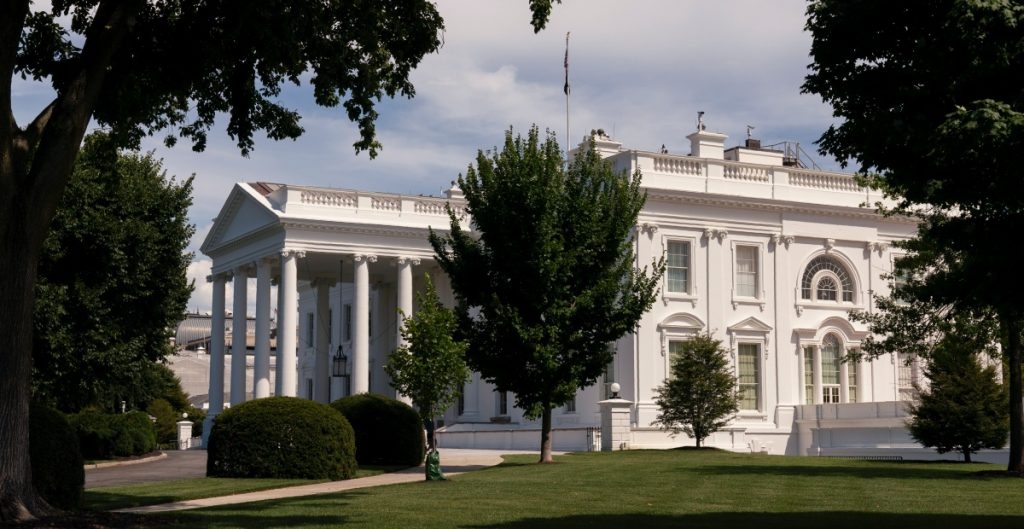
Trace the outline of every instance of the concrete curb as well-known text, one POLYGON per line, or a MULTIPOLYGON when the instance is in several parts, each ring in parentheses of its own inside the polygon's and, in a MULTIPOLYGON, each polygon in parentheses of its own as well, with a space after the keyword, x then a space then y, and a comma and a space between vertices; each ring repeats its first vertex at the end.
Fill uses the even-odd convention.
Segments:
POLYGON ((160 453, 142 458, 107 462, 90 464, 85 464, 84 469, 93 469, 132 465, 156 461, 167 457, 166 452, 160 452, 160 453))

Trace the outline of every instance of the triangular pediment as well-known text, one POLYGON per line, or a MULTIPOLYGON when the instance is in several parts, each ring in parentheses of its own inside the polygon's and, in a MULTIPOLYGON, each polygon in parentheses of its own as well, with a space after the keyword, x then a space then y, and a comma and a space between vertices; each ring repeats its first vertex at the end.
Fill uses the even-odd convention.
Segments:
POLYGON ((229 244, 267 226, 279 223, 279 217, 267 200, 245 183, 237 183, 229 195, 201 247, 201 251, 207 255, 219 248, 229 244))
POLYGON ((739 332, 750 333, 767 333, 772 331, 772 327, 764 322, 755 317, 749 317, 741 321, 728 327, 728 331, 735 333, 739 332))

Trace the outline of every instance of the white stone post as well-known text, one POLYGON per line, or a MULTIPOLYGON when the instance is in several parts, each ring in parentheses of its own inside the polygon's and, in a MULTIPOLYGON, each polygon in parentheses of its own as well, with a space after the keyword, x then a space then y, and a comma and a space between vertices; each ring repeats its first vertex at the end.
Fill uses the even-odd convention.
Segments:
POLYGON ((256 300, 254 358, 254 398, 265 398, 270 396, 270 305, 271 276, 270 263, 265 259, 260 259, 256 265, 256 300))
POLYGON ((330 284, 327 279, 317 279, 315 283, 316 289, 316 315, 314 319, 314 323, 316 330, 315 339, 314 400, 323 403, 328 403, 330 398, 330 381, 331 376, 329 354, 330 336, 329 332, 330 304, 329 294, 330 284))
POLYGON ((177 428, 178 450, 186 450, 191 448, 192 431, 193 425, 191 421, 187 420, 183 420, 176 423, 177 428))
POLYGON ((353 312, 354 325, 351 383, 351 394, 369 393, 369 262, 376 262, 376 256, 370 255, 354 255, 354 287, 353 312))
POLYGON ((297 364, 296 349, 297 335, 297 260, 304 256, 304 252, 286 250, 281 253, 281 277, 278 291, 280 303, 277 350, 278 356, 277 369, 276 373, 281 396, 297 396, 297 364))
POLYGON ((230 401, 232 406, 242 403, 246 400, 246 359, 247 337, 247 270, 243 267, 236 267, 234 271, 234 288, 232 324, 232 351, 231 374, 230 401))
POLYGON ((599 402, 601 418, 601 451, 626 450, 630 448, 631 440, 631 412, 632 402, 616 397, 599 402))
POLYGON ((210 354, 209 403, 208 411, 203 426, 203 442, 205 447, 214 420, 218 414, 223 411, 224 395, 225 311, 225 283, 226 279, 224 274, 217 274, 208 278, 213 284, 211 327, 211 335, 209 349, 210 354))

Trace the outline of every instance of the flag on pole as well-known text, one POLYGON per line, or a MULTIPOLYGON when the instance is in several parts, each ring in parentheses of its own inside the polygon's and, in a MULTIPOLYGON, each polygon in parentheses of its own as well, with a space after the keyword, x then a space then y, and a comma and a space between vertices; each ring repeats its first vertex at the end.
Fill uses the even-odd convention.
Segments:
POLYGON ((568 51, 569 41, 569 37, 570 33, 567 31, 566 38, 566 46, 564 60, 565 75, 564 92, 567 97, 570 93, 569 76, 569 55, 568 51))

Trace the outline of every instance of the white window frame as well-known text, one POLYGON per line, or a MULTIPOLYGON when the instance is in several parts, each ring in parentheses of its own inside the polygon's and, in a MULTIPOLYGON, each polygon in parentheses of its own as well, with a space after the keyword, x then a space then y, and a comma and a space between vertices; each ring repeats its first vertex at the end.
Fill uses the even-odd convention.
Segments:
POLYGON ((758 305, 763 312, 766 306, 766 291, 764 286, 765 276, 764 271, 765 245, 755 241, 731 240, 731 261, 732 279, 731 300, 734 311, 741 305, 758 305), (754 296, 746 296, 739 294, 738 282, 739 278, 739 247, 754 248, 756 262, 754 269, 755 279, 754 296))
POLYGON ((763 384, 764 378, 763 343, 751 341, 742 341, 737 344, 736 351, 737 360, 736 367, 737 384, 742 393, 743 385, 750 385, 742 382, 741 362, 740 361, 742 354, 741 350, 746 346, 754 348, 754 362, 755 369, 754 374, 755 380, 753 384, 755 392, 755 408, 743 408, 742 399, 740 405, 740 412, 761 412, 765 409, 764 402, 764 397, 763 384))
POLYGON ((726 328, 728 336, 730 354, 734 376, 738 385, 740 376, 739 367, 739 344, 752 344, 757 346, 759 355, 758 362, 758 409, 742 409, 738 411, 737 417, 742 420, 767 421, 768 398, 767 387, 768 368, 770 364, 768 360, 770 337, 773 327, 755 317, 749 317, 726 328))
POLYGON ((685 341, 690 339, 703 329, 705 328, 705 324, 698 318, 692 314, 684 313, 672 314, 657 326, 660 334, 661 352, 663 359, 664 379, 667 380, 671 372, 671 356, 669 350, 669 344, 673 341, 685 341))
POLYGON ((695 237, 677 236, 670 236, 666 235, 662 240, 662 248, 661 255, 665 257, 666 261, 666 268, 662 283, 663 299, 667 302, 674 300, 691 301, 694 307, 697 305, 697 285, 696 278, 699 277, 697 266, 698 260, 696 254, 699 247, 698 241, 695 237), (685 291, 670 291, 668 278, 669 272, 667 265, 669 243, 687 243, 689 246, 689 261, 687 264, 687 283, 685 291))
POLYGON ((801 315, 805 307, 827 307, 840 308, 847 310, 862 308, 864 297, 860 291, 860 279, 852 262, 837 250, 827 254, 818 253, 810 256, 800 269, 796 278, 795 293, 797 316, 801 315), (804 298, 803 281, 809 265, 816 259, 825 255, 830 258, 844 270, 850 281, 850 290, 852 301, 843 301, 843 283, 838 274, 828 269, 817 270, 811 277, 810 286, 810 298, 804 298), (832 279, 837 287, 835 300, 819 299, 818 287, 821 280, 826 277, 832 279))

